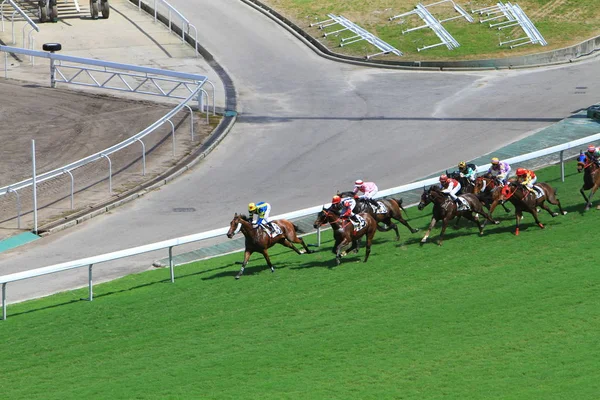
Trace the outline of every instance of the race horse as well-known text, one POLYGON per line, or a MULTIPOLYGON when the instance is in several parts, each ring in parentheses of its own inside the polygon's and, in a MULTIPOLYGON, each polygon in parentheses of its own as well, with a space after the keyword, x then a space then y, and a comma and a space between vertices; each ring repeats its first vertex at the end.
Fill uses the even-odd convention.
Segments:
POLYGON ((487 220, 495 224, 499 223, 493 220, 483 209, 483 205, 476 195, 469 193, 461 195, 468 205, 469 210, 459 211, 454 201, 443 193, 439 186, 432 186, 428 189, 423 191, 418 207, 419 210, 423 210, 429 203, 433 203, 433 213, 431 222, 425 235, 421 241, 421 245, 426 243, 431 231, 435 225, 437 221, 442 221, 442 226, 438 244, 440 247, 442 245, 445 232, 449 222, 456 217, 464 217, 474 222, 478 225, 480 235, 483 235, 483 230, 485 225, 485 221, 482 223, 479 219, 480 214, 487 220))
POLYGON ((592 198, 594 194, 600 186, 600 168, 593 160, 589 160, 585 155, 581 155, 578 159, 577 168, 578 173, 584 172, 584 183, 580 190, 580 191, 586 203, 585 207, 585 211, 589 210, 592 205, 592 198), (589 194, 589 198, 585 195, 585 190, 590 190, 589 194))
POLYGON ((490 216, 492 216, 494 211, 499 203, 507 213, 510 211, 500 199, 502 192, 503 185, 493 178, 484 176, 480 176, 476 178, 473 192, 480 200, 489 211, 490 216))
POLYGON ((349 219, 340 217, 335 210, 331 208, 324 208, 319 213, 313 225, 315 229, 329 222, 333 231, 335 242, 332 251, 336 256, 336 265, 341 264, 341 258, 349 252, 353 250, 358 251, 360 238, 366 235, 366 249, 364 262, 367 262, 371 249, 373 238, 377 230, 377 223, 370 213, 365 213, 355 214, 362 218, 364 222, 356 226, 349 219), (351 247, 347 251, 342 250, 351 243, 351 247))
POLYGON ((274 245, 278 243, 292 249, 299 254, 303 253, 294 246, 293 243, 302 244, 305 253, 311 253, 303 239, 297 236, 298 228, 290 221, 283 219, 273 221, 272 224, 279 228, 279 232, 275 232, 272 236, 262 228, 254 228, 252 224, 252 220, 244 215, 236 213, 230 223, 230 227, 227 233, 227 237, 231 239, 237 233, 241 231, 245 237, 245 249, 244 258, 241 269, 235 277, 237 280, 241 277, 252 253, 257 252, 263 255, 272 272, 276 271, 271 262, 267 250, 274 245))
POLYGON ((546 203, 546 201, 554 205, 558 205, 560 211, 564 216, 567 212, 563 210, 560 202, 556 197, 556 190, 546 183, 537 183, 535 184, 542 192, 539 197, 527 189, 523 184, 516 182, 510 182, 503 187, 502 192, 501 199, 510 201, 515 206, 516 226, 515 235, 519 235, 520 220, 524 211, 532 214, 533 218, 540 228, 544 229, 544 225, 539 221, 537 207, 540 207, 545 210, 553 217, 560 215, 551 210, 546 203))
MULTIPOLYGON (((362 213, 369 213, 375 220, 378 224, 383 222, 384 228, 377 225, 377 229, 381 231, 388 231, 393 229, 396 234, 396 240, 400 239, 399 232, 397 226, 391 219, 394 219, 402 224, 409 229, 413 234, 420 230, 412 228, 402 215, 402 211, 406 212, 402 205, 403 199, 385 199, 375 200, 378 204, 377 210, 369 201, 360 198, 356 200, 356 205, 353 211, 355 214, 362 213)), ((353 197, 354 193, 350 191, 337 194, 342 198, 349 197, 353 197)))
POLYGON ((474 193, 474 183, 468 178, 463 176, 462 177, 460 172, 456 171, 449 173, 446 170, 446 175, 450 178, 457 180, 460 184, 461 188, 458 194, 474 193))

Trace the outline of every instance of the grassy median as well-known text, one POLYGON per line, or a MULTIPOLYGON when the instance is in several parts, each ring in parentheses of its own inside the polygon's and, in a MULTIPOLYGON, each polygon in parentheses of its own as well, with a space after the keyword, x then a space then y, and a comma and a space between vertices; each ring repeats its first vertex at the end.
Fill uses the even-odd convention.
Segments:
MULTIPOLYGON (((329 231, 323 234, 327 241, 316 254, 298 256, 284 247, 273 248, 272 259, 278 270, 273 275, 259 256, 253 256, 245 275, 238 282, 234 278, 243 254, 239 253, 176 268, 176 284, 169 283, 167 269, 156 270, 96 286, 94 302, 81 301, 88 293, 84 289, 8 306, 9 319, 0 323, 2 339, 2 377, 0 388, 6 399, 79 399, 83 398, 142 399, 387 399, 596 399, 598 391, 600 308, 600 274, 596 259, 599 212, 595 209, 583 214, 583 202, 578 191, 583 181, 571 162, 565 184, 559 181, 559 168, 552 167, 539 172, 540 179, 559 187, 558 197, 570 214, 553 218, 541 213, 546 230, 539 229, 528 214, 519 237, 514 236, 514 217, 498 209, 501 225, 487 227, 483 237, 478 237, 476 228, 466 223, 458 230, 449 229, 443 248, 431 243, 421 247, 418 243, 424 232, 411 235, 403 226, 401 243, 393 241, 394 233, 378 233, 369 262, 361 263, 364 253, 347 256, 339 267, 334 267, 329 231)), ((425 229, 430 217, 430 210, 408 209, 411 225, 425 229)), ((431 237, 437 238, 439 226, 431 237)))

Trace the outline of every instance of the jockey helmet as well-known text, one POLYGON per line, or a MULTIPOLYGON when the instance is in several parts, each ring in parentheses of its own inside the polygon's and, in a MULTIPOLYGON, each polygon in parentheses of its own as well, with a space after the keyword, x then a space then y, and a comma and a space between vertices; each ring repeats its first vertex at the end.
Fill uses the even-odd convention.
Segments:
POLYGON ((594 145, 589 145, 587 149, 587 150, 589 153, 593 153, 597 150, 596 149, 594 145))
POLYGON ((442 184, 443 183, 448 181, 448 179, 447 175, 444 174, 440 176, 439 180, 442 184))
POLYGON ((466 168, 466 163, 465 161, 461 161, 460 163, 459 161, 458 168, 462 169, 465 168, 466 168))
POLYGON ((363 180, 359 179, 355 181, 355 186, 362 186, 364 184, 363 180))
POLYGON ((341 197, 337 195, 332 198, 332 204, 339 204, 341 201, 341 197))
POLYGON ((499 165, 499 159, 496 157, 495 157, 491 159, 491 164, 497 165, 498 163, 499 165))
POLYGON ((248 207, 248 211, 251 212, 255 211, 256 209, 257 208, 255 203, 249 203, 248 207))
POLYGON ((518 176, 522 176, 527 175, 527 170, 523 168, 518 168, 516 172, 517 177, 518 176))

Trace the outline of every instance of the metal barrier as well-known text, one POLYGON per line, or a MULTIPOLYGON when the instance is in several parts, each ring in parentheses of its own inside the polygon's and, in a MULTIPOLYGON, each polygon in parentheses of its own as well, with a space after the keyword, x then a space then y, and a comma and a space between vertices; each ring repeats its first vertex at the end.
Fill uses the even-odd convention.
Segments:
POLYGON ((331 32, 325 32, 324 37, 334 34, 336 35, 340 33, 348 30, 354 33, 356 35, 341 39, 340 47, 364 40, 382 50, 382 52, 366 56, 366 60, 379 55, 392 53, 399 56, 403 56, 403 53, 384 41, 342 16, 337 16, 333 14, 327 14, 330 19, 315 23, 311 23, 310 26, 319 25, 319 29, 323 29, 326 27, 338 24, 344 28, 331 32))
MULTIPOLYGON (((199 56, 198 49, 198 34, 197 29, 194 25, 190 23, 188 19, 184 17, 181 13, 165 0, 153 0, 154 21, 156 22, 158 19, 158 7, 159 5, 166 9, 169 32, 172 32, 172 22, 173 14, 181 20, 182 22, 181 32, 182 42, 185 42, 186 30, 188 36, 194 37, 196 58, 199 56), (194 30, 194 36, 190 35, 190 29, 194 30)), ((141 10, 142 6, 142 2, 149 6, 151 0, 138 0, 138 10, 142 11, 141 10)))
MULTIPOLYGON (((4 31, 4 5, 7 3, 11 5, 14 10, 11 17, 12 31, 12 44, 16 44, 15 31, 14 27, 15 19, 16 14, 20 14, 27 23, 27 25, 24 25, 22 29, 22 44, 24 48, 28 48, 33 50, 34 46, 34 39, 32 35, 33 31, 39 32, 41 30, 39 28, 23 10, 12 0, 3 0, 0 6, 0 18, 2 26, 2 31, 4 31), (25 28, 29 25, 31 28, 28 34, 28 41, 26 44, 25 37, 25 28)), ((33 63, 33 56, 31 59, 33 63)))
POLYGON ((500 46, 511 43, 518 43, 510 46, 510 49, 527 44, 539 44, 543 46, 547 46, 547 43, 541 34, 523 10, 516 4, 498 2, 495 6, 486 7, 481 9, 470 11, 473 13, 486 14, 489 18, 479 20, 482 23, 504 18, 507 20, 496 23, 489 24, 490 28, 499 27, 496 29, 500 30, 517 26, 520 26, 527 36, 502 42, 500 40, 500 46))
POLYGON ((420 3, 415 7, 415 10, 388 18, 390 21, 415 14, 419 16, 425 23, 424 25, 402 31, 402 34, 428 27, 431 28, 441 41, 441 42, 433 45, 425 46, 421 48, 416 48, 419 52, 423 50, 444 45, 450 50, 459 47, 460 45, 442 25, 442 23, 460 18, 464 18, 469 22, 474 22, 473 18, 463 9, 452 0, 443 0, 430 4, 424 5, 420 3), (461 15, 441 20, 437 20, 430 12, 427 8, 433 6, 445 3, 450 2, 453 6, 454 10, 461 15))
MULTIPOLYGON (((86 267, 88 268, 88 287, 89 293, 88 300, 93 301, 93 265, 158 250, 168 249, 170 277, 171 282, 175 281, 173 254, 172 249, 177 246, 202 240, 209 239, 224 235, 229 228, 221 228, 196 234, 154 243, 73 261, 7 275, 0 277, 0 284, 2 284, 2 320, 7 318, 6 309, 7 305, 6 296, 6 288, 8 283, 14 282, 59 272, 86 267)), ((564 152, 600 139, 600 133, 594 135, 526 154, 504 160, 513 164, 559 153, 561 166, 561 177, 564 182, 564 152)), ((419 190, 426 186, 439 183, 436 177, 381 191, 378 194, 378 198, 389 196, 413 190, 419 190)), ((323 205, 309 208, 272 217, 272 219, 293 219, 309 216, 321 212, 323 205)), ((478 167, 477 172, 487 171, 491 164, 478 167)), ((317 230, 318 241, 320 244, 320 230, 317 230)))
MULTIPOLYGON (((190 127, 191 139, 194 140, 193 110, 188 104, 191 100, 197 100, 201 109, 203 96, 207 97, 206 105, 207 123, 209 118, 208 93, 201 87, 208 81, 206 76, 103 61, 99 60, 67 56, 0 45, 0 51, 5 52, 5 77, 8 66, 6 61, 9 53, 22 54, 51 59, 51 71, 58 75, 58 80, 51 72, 51 86, 56 82, 61 82, 146 94, 160 95, 184 100, 163 117, 144 130, 118 144, 97 153, 56 169, 37 176, 37 184, 67 174, 71 177, 71 209, 74 209, 74 188, 72 171, 97 160, 104 159, 108 161, 108 169, 109 192, 112 193, 112 166, 110 155, 135 143, 140 143, 142 147, 142 168, 145 176, 145 146, 141 139, 168 122, 171 126, 171 131, 174 140, 175 128, 170 119, 185 107, 189 110, 191 120, 190 127), (84 73, 90 77, 93 83, 86 83, 76 82, 74 78, 84 73), (75 76, 67 79, 61 69, 73 69, 78 71, 75 76), (113 78, 117 78, 125 84, 123 88, 114 87, 109 84, 113 78), (106 74, 110 77, 102 80, 94 78, 93 72, 106 74), (153 93, 143 88, 146 83, 157 89, 158 93, 153 93), (65 61, 82 65, 56 65, 53 63, 65 61), (138 79, 134 87, 126 82, 128 78, 138 79), (169 90, 160 84, 171 84, 169 90), (187 96, 183 96, 180 92, 187 92, 187 96), (91 67, 101 67, 101 69, 91 67)), ((17 199, 17 224, 20 229, 21 204, 18 190, 34 185, 32 178, 0 188, 0 196, 15 192, 17 199)), ((213 100, 213 113, 215 112, 213 100)))

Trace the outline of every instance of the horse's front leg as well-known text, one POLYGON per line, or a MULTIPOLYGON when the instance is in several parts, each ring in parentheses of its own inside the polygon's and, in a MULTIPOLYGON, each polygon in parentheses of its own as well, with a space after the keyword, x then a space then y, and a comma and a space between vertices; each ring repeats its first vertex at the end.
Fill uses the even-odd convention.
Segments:
POLYGON ((246 266, 252 253, 251 251, 247 250, 246 250, 244 254, 244 258, 241 269, 235 277, 235 279, 239 279, 242 275, 244 272, 246 266))
POLYGON ((427 231, 422 239, 420 244, 422 245, 425 243, 426 243, 431 231, 435 225, 437 221, 434 216, 432 219, 429 226, 427 231))
POLYGON ((449 220, 445 218, 442 221, 442 226, 440 234, 438 241, 438 245, 441 246, 442 246, 444 236, 446 229, 448 225, 449 220))
MULTIPOLYGON (((541 229, 544 229, 546 227, 539 221, 537 209, 538 208, 534 207, 533 206, 531 214, 533 215, 535 221, 541 229)), ((551 212, 550 210, 549 212, 551 212)))
POLYGON ((582 186, 580 190, 580 192, 583 197, 586 204, 586 207, 589 202, 588 198, 585 194, 584 186, 582 186))
POLYGON ((275 272, 275 269, 270 260, 267 249, 264 249, 264 250, 262 253, 266 261, 268 266, 270 267, 271 271, 271 272, 275 272))
POLYGON ((341 240, 337 247, 336 252, 336 265, 338 265, 341 263, 342 251, 343 247, 344 247, 349 244, 350 241, 348 239, 344 238, 345 239, 341 240))
POLYGON ((598 188, 597 184, 596 186, 595 184, 590 191, 589 198, 586 205, 585 210, 586 211, 590 209, 592 205, 592 198, 598 188))
POLYGON ((515 209, 516 226, 515 235, 518 236, 520 232, 520 221, 522 217, 522 212, 523 211, 515 209))

